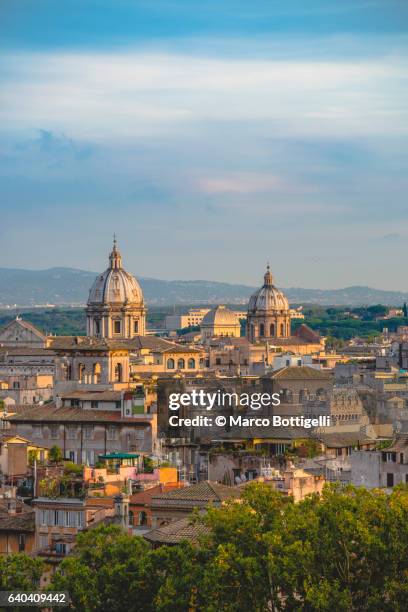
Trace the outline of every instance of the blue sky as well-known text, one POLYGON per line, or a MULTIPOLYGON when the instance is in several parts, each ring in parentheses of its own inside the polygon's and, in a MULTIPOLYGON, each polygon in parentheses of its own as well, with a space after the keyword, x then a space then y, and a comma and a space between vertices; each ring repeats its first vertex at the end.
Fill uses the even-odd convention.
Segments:
POLYGON ((39 268, 62 265, 99 271, 104 268, 113 232, 117 233, 127 268, 139 275, 169 279, 206 279, 258 284, 268 259, 279 285, 332 288, 362 283, 381 288, 408 290, 408 277, 402 270, 408 237, 407 195, 408 65, 408 3, 391 0, 228 1, 46 0, 3 0, 0 6, 0 210, 1 266, 39 268))

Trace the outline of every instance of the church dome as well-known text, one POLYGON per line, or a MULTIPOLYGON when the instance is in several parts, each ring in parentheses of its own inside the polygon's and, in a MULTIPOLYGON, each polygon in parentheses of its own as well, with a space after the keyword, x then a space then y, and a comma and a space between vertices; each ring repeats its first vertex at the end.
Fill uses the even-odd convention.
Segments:
POLYGON ((289 311, 289 304, 286 296, 273 283, 273 278, 268 264, 267 271, 264 276, 264 285, 252 295, 249 300, 248 309, 249 312, 262 311, 268 312, 277 311, 289 311))
POLYGON ((226 326, 230 325, 234 326, 240 323, 237 316, 234 312, 227 308, 223 305, 218 305, 207 313, 202 320, 201 327, 226 326))
POLYGON ((201 323, 201 332, 202 340, 206 341, 211 338, 218 337, 239 337, 241 328, 239 318, 234 312, 222 305, 218 305, 207 313, 204 317, 201 323))
POLYGON ((88 306, 93 305, 116 305, 128 303, 129 304, 143 304, 143 294, 140 286, 135 277, 123 269, 122 264, 122 258, 116 243, 116 239, 114 239, 113 249, 109 256, 109 267, 101 274, 97 276, 90 290, 88 302, 88 306))

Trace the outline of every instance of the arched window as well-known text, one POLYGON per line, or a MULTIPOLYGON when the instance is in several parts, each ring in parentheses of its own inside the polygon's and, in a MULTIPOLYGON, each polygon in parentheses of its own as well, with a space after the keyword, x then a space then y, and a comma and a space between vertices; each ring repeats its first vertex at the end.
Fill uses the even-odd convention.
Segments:
POLYGON ((85 366, 83 363, 79 363, 78 366, 78 379, 79 381, 83 381, 85 376, 85 366))
POLYGON ((140 526, 147 525, 147 513, 144 511, 140 511, 139 514, 139 518, 138 516, 140 526))
POLYGON ((133 332, 134 334, 138 334, 139 330, 139 322, 138 320, 134 320, 133 325, 133 332))
POLYGON ((100 334, 100 321, 99 319, 95 319, 94 324, 94 331, 96 336, 99 336, 100 334))
POLYGON ((174 359, 170 358, 167 361, 167 369, 174 369, 175 367, 175 363, 174 359))
POLYGON ((188 361, 188 369, 195 369, 196 366, 195 359, 191 358, 188 361))
POLYGON ((293 394, 291 390, 286 388, 287 389, 282 389, 280 392, 281 398, 281 402, 284 403, 292 403, 293 401, 293 394))
POLYGON ((284 324, 281 324, 280 329, 280 335, 283 337, 285 334, 285 329, 284 324))
POLYGON ((123 369, 121 363, 117 363, 115 367, 115 382, 122 382, 123 369))
POLYGON ((133 526, 134 524, 134 514, 132 510, 129 510, 129 525, 133 526))
POLYGON ((270 336, 275 336, 275 325, 276 324, 272 323, 270 325, 270 336))
POLYGON ((184 369, 185 367, 185 360, 182 358, 180 358, 177 363, 177 368, 180 369, 184 369))
POLYGON ((299 393, 299 402, 301 403, 307 400, 309 395, 309 393, 308 389, 301 389, 299 393))
POLYGON ((264 337, 265 333, 264 325, 265 324, 261 323, 259 329, 259 335, 262 337, 264 337))

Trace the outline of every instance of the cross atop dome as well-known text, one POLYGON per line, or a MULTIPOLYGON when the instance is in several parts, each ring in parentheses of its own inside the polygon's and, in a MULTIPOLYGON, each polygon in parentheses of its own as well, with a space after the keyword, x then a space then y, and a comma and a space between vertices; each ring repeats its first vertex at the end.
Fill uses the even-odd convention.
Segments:
POLYGON ((264 276, 264 286, 267 287, 271 287, 273 284, 273 277, 271 272, 270 271, 270 266, 268 261, 267 266, 267 270, 264 276))
POLYGON ((113 239, 113 247, 112 251, 109 256, 110 266, 111 269, 118 269, 122 268, 122 257, 118 248, 117 247, 117 238, 115 233, 114 232, 113 239))

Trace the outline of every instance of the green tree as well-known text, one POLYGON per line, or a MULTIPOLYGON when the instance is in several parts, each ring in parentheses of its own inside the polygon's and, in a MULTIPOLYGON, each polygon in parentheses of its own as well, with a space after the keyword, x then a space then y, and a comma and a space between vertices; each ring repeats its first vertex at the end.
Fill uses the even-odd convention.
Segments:
POLYGON ((151 550, 147 543, 141 538, 127 535, 117 526, 103 526, 78 534, 77 542, 72 555, 63 561, 52 582, 51 589, 69 591, 72 602, 72 609, 82 612, 109 610, 109 612, 120 612, 124 610, 142 612, 153 612, 153 594, 154 577, 152 573, 151 550))
POLYGON ((44 564, 42 560, 33 558, 21 553, 8 556, 0 556, 0 590, 10 591, 13 590, 23 590, 28 591, 37 590, 42 573, 44 570, 44 564))
POLYGON ((61 448, 59 446, 55 445, 50 448, 49 453, 49 460, 54 463, 58 463, 61 462, 63 457, 61 448))

